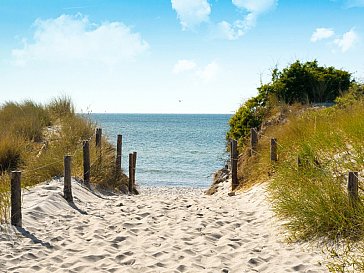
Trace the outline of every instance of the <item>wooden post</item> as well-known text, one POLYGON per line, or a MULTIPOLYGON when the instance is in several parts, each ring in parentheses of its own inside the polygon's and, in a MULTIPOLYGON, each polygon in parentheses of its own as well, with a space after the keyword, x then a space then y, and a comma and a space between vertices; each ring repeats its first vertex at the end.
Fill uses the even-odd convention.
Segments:
POLYGON ((117 138, 117 146, 116 163, 116 169, 119 174, 121 172, 122 158, 122 135, 118 135, 117 138))
POLYGON ((135 180, 136 174, 136 164, 137 156, 137 152, 133 152, 133 188, 135 187, 135 183, 136 179, 135 180))
POLYGON ((96 131, 96 146, 97 148, 101 148, 102 131, 102 128, 97 128, 96 131))
POLYGON ((230 143, 231 153, 231 166, 232 184, 232 191, 234 191, 238 185, 237 169, 238 157, 237 145, 237 141, 233 139, 230 143))
POLYGON ((71 185, 71 156, 67 155, 64 158, 64 198, 69 202, 73 202, 72 190, 71 185))
POLYGON ((271 138, 270 147, 270 158, 272 162, 274 162, 278 160, 277 149, 277 140, 275 138, 271 138))
POLYGON ((131 153, 129 153, 129 185, 128 183, 129 193, 132 194, 133 192, 133 165, 134 161, 133 158, 133 154, 131 153))
POLYGON ((90 187, 90 154, 89 145, 89 141, 83 141, 83 161, 84 179, 84 184, 88 187, 90 187))
POLYGON ((348 192, 350 201, 352 204, 353 206, 359 200, 358 191, 358 172, 349 172, 348 181, 348 192))
POLYGON ((17 226, 18 227, 22 227, 22 223, 21 202, 21 172, 19 171, 12 171, 11 174, 11 225, 17 226))
POLYGON ((302 161, 300 157, 298 155, 297 158, 297 167, 300 168, 302 167, 302 161))
POLYGON ((228 140, 228 145, 230 145, 230 163, 229 161, 227 165, 226 163, 227 169, 229 169, 231 172, 232 168, 232 156, 231 151, 232 153, 232 140, 234 139, 230 138, 228 140))
POLYGON ((251 128, 250 132, 251 134, 250 140, 251 148, 251 155, 252 157, 257 150, 258 138, 257 132, 255 128, 251 128))

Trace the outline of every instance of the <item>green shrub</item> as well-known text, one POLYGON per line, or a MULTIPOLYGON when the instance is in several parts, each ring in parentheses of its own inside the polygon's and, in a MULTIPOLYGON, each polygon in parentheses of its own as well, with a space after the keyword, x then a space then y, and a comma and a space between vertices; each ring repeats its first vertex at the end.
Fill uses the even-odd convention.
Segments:
POLYGON ((339 96, 348 89, 351 83, 351 74, 345 71, 336 69, 333 67, 327 67, 319 66, 316 60, 310 62, 302 63, 297 60, 288 67, 281 70, 283 71, 273 70, 272 77, 272 82, 264 86, 267 90, 267 92, 275 94, 280 101, 290 104, 298 102, 301 103, 309 103, 332 102, 339 96))
POLYGON ((305 104, 309 103, 332 102, 339 96, 346 92, 352 83, 350 73, 345 71, 336 69, 333 67, 325 67, 319 66, 316 60, 304 63, 297 61, 281 71, 274 69, 272 73, 272 79, 270 83, 261 85, 258 89, 258 95, 250 99, 243 104, 232 117, 229 122, 230 129, 226 137, 236 139, 245 138, 249 133, 251 128, 260 126, 265 117, 270 114, 271 108, 283 103, 290 104, 298 103, 305 104))
POLYGON ((357 83, 353 83, 350 87, 348 91, 342 96, 336 98, 335 101, 336 102, 336 106, 340 108, 344 108, 350 106, 354 104, 359 100, 363 100, 364 94, 364 85, 362 84, 357 83))
POLYGON ((268 110, 266 106, 266 99, 262 96, 259 96, 252 98, 245 102, 231 118, 229 121, 230 129, 227 135, 227 139, 238 139, 243 138, 250 133, 250 128, 254 128, 260 126, 268 110))

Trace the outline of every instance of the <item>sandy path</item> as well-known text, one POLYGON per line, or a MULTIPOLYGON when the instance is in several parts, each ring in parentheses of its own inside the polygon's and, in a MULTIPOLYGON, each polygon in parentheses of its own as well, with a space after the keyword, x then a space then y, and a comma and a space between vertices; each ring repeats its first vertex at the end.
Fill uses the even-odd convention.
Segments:
POLYGON ((17 230, 8 226, 1 225, 0 242, 0 272, 7 272, 236 272, 328 272, 318 263, 324 259, 317 250, 303 251, 302 245, 296 244, 288 245, 282 242, 282 236, 278 234, 277 224, 265 198, 265 186, 261 185, 241 195, 230 197, 225 195, 215 196, 204 196, 201 190, 166 188, 142 189, 142 194, 138 196, 97 196, 87 191, 74 182, 73 191, 75 198, 75 206, 71 207, 61 196, 62 184, 59 180, 37 186, 24 194, 23 229, 17 230))

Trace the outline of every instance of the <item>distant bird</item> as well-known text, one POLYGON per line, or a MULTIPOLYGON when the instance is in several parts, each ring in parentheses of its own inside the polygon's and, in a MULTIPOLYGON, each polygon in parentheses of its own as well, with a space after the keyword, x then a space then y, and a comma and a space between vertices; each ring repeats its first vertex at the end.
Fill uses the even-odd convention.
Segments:
POLYGON ((181 101, 183 100, 179 100, 179 103, 183 102, 181 101))

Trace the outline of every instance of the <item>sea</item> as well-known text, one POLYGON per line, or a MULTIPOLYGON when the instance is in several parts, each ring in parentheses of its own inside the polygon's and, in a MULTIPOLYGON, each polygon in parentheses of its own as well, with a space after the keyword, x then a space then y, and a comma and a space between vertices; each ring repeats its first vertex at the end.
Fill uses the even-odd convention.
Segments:
POLYGON ((228 129, 228 121, 232 115, 224 114, 100 114, 92 114, 88 116, 101 127, 104 136, 116 146, 117 134, 123 135, 122 158, 122 167, 125 173, 128 174, 128 153, 137 152, 136 181, 140 186, 162 186, 206 188, 211 184, 213 173, 224 166, 228 158, 225 136, 228 129))

